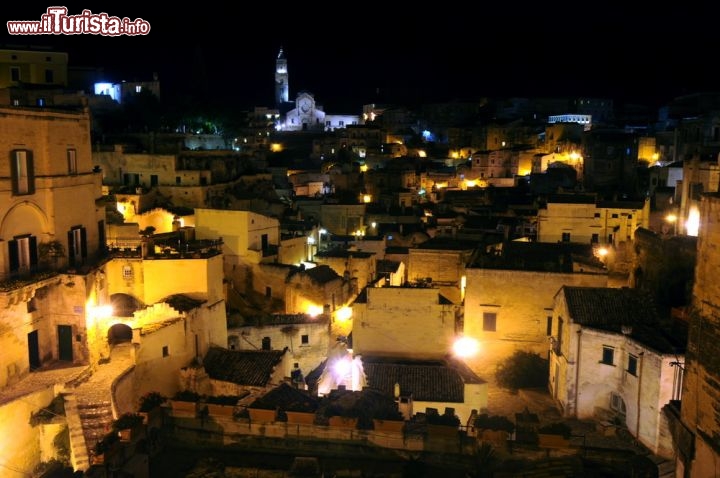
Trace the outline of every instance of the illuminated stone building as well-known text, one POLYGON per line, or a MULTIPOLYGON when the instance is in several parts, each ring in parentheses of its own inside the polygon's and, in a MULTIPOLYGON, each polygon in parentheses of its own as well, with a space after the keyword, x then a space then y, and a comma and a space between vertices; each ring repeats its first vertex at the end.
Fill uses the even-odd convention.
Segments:
POLYGON ((649 228, 650 201, 598 201, 594 195, 574 194, 556 194, 548 197, 546 205, 538 210, 537 231, 537 241, 542 242, 570 242, 615 245, 631 241, 635 230, 639 227, 649 228))
POLYGON ((464 306, 464 335, 479 342, 482 351, 478 356, 466 359, 474 371, 484 377, 492 376, 498 366, 519 350, 539 354, 544 359, 547 355, 548 338, 551 334, 552 311, 554 296, 562 286, 581 286, 604 287, 608 285, 607 272, 595 257, 596 264, 589 266, 587 258, 593 258, 591 245, 547 244, 527 242, 510 242, 503 245, 502 251, 483 256, 465 270, 467 278, 464 306))
POLYGON ((673 457, 673 445, 669 422, 662 409, 673 400, 679 399, 682 380, 681 365, 684 360, 684 345, 678 338, 663 331, 653 302, 649 295, 636 289, 623 288, 570 287, 564 285, 556 295, 552 314, 549 389, 563 416, 621 422, 635 438, 657 455, 667 458, 673 457))
POLYGON ((720 236, 720 227, 717 220, 720 209, 720 197, 716 194, 707 194, 702 196, 700 203, 700 233, 698 237, 698 261, 696 265, 690 316, 690 327, 686 357, 685 374, 680 412, 681 422, 674 431, 677 445, 676 477, 711 477, 720 475, 720 421, 716 412, 720 406, 720 353, 717 348, 720 341, 720 321, 718 311, 720 304, 720 284, 717 280, 717 268, 720 263, 717 247, 720 236))
MULTIPOLYGON (((90 377, 102 363, 109 363, 119 342, 128 342, 131 348, 132 369, 125 370, 117 388, 105 390, 110 401, 97 404, 109 418, 136 408, 139 394, 155 389, 168 395, 178 390, 177 372, 193 360, 205 354, 211 344, 227 346, 227 338, 221 252, 211 247, 192 255, 173 252, 143 256, 140 251, 115 257, 106 257, 105 205, 98 201, 102 194, 100 173, 92 167, 88 111, 16 108, 0 110, 0 147, 3 151, 0 168, 6 172, 0 182, 0 360, 0 412, 3 436, 13 436, 12 443, 3 441, 3 463, 19 469, 33 470, 38 463, 54 456, 43 455, 41 429, 28 424, 29 418, 56 397, 56 385, 63 385, 66 399, 75 393, 70 383, 55 384, 46 374, 49 368, 73 367, 90 377)), ((88 426, 75 407, 66 408, 67 422, 60 425, 69 428, 73 468, 86 470, 90 445, 83 430, 88 426)), ((85 398, 77 395, 77 404, 85 398)))

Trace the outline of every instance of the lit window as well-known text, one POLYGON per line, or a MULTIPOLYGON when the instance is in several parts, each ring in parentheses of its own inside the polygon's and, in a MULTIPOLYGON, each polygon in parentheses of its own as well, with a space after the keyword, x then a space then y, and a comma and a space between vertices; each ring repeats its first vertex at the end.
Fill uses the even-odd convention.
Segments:
POLYGON ((614 363, 614 348, 612 347, 607 346, 603 346, 602 357, 601 363, 609 365, 613 365, 614 363))
POLYGON ((27 235, 25 236, 17 236, 8 242, 8 248, 10 272, 28 272, 32 267, 37 265, 38 260, 37 239, 35 236, 27 235))
POLYGON ((140 93, 142 90, 142 86, 140 85, 136 85, 135 88, 136 93, 140 93))
POLYGON ((11 155, 12 161, 11 166, 11 170, 13 193, 16 195, 26 195, 34 193, 34 173, 32 157, 32 151, 28 150, 14 150, 11 155))
POLYGON ((68 174, 77 174, 77 160, 76 153, 77 153, 76 149, 67 149, 67 158, 68 170, 68 174))
POLYGON ((133 268, 129 265, 125 265, 122 269, 122 273, 123 279, 128 280, 132 280, 134 276, 133 268))

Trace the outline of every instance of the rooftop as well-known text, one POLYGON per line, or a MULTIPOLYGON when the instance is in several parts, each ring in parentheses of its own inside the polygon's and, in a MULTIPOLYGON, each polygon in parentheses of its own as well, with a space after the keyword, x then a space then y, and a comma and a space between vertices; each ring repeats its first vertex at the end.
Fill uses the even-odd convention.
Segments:
POLYGON ((280 362, 286 351, 271 350, 237 351, 216 347, 211 347, 203 360, 203 365, 210 378, 242 385, 257 386, 266 386, 270 379, 275 368, 280 362))
POLYGON ((564 293, 569 313, 573 322, 582 326, 620 334, 625 333, 637 341, 661 353, 675 353, 685 348, 683 341, 679 338, 671 336, 660 327, 661 323, 654 301, 648 293, 637 289, 629 288, 573 287, 565 286, 560 290, 564 293))
POLYGON ((378 357, 363 356, 362 360, 365 373, 370 386, 384 393, 393 395, 396 382, 400 387, 401 394, 406 395, 412 394, 414 400, 419 401, 463 403, 464 399, 464 383, 480 384, 485 382, 463 365, 457 362, 439 360, 435 361, 420 361, 402 360, 378 357))

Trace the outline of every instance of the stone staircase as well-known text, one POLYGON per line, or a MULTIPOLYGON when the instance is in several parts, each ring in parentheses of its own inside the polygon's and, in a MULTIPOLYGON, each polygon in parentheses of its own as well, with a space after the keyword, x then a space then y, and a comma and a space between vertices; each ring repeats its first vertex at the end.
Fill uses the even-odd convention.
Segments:
POLYGON ((107 363, 103 363, 79 380, 65 388, 66 412, 70 434, 71 456, 74 469, 79 470, 88 470, 92 464, 92 452, 95 445, 110 429, 112 423, 115 418, 113 411, 111 392, 113 380, 133 365, 132 345, 127 344, 115 347, 111 353, 111 359, 107 363))

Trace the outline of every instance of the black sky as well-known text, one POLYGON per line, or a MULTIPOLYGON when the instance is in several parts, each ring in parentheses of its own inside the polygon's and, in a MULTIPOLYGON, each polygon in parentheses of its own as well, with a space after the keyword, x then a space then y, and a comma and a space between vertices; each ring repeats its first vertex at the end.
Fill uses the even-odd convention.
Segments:
MULTIPOLYGON (((2 45, 44 44, 68 51, 71 66, 102 66, 109 80, 149 79, 154 71, 159 73, 163 90, 173 95, 187 87, 210 98, 246 106, 272 104, 274 59, 281 44, 288 57, 291 99, 300 90, 310 90, 329 112, 356 112, 362 103, 378 100, 432 100, 473 99, 485 96, 601 96, 624 100, 663 102, 681 94, 717 88, 716 60, 720 45, 711 6, 698 7, 685 5, 664 11, 658 2, 638 13, 630 3, 617 5, 606 2, 519 4, 474 2, 439 2, 430 7, 410 4, 402 7, 384 3, 343 2, 323 4, 299 2, 292 9, 271 1, 255 5, 243 1, 231 7, 198 3, 186 11, 178 3, 169 11, 147 3, 122 2, 100 8, 85 4, 66 5, 72 15, 85 9, 133 19, 140 17, 150 22, 151 30, 147 36, 113 38, 93 35, 20 37, 3 34, 2 45)), ((47 6, 14 6, 2 12, 6 20, 39 19, 47 6)))

